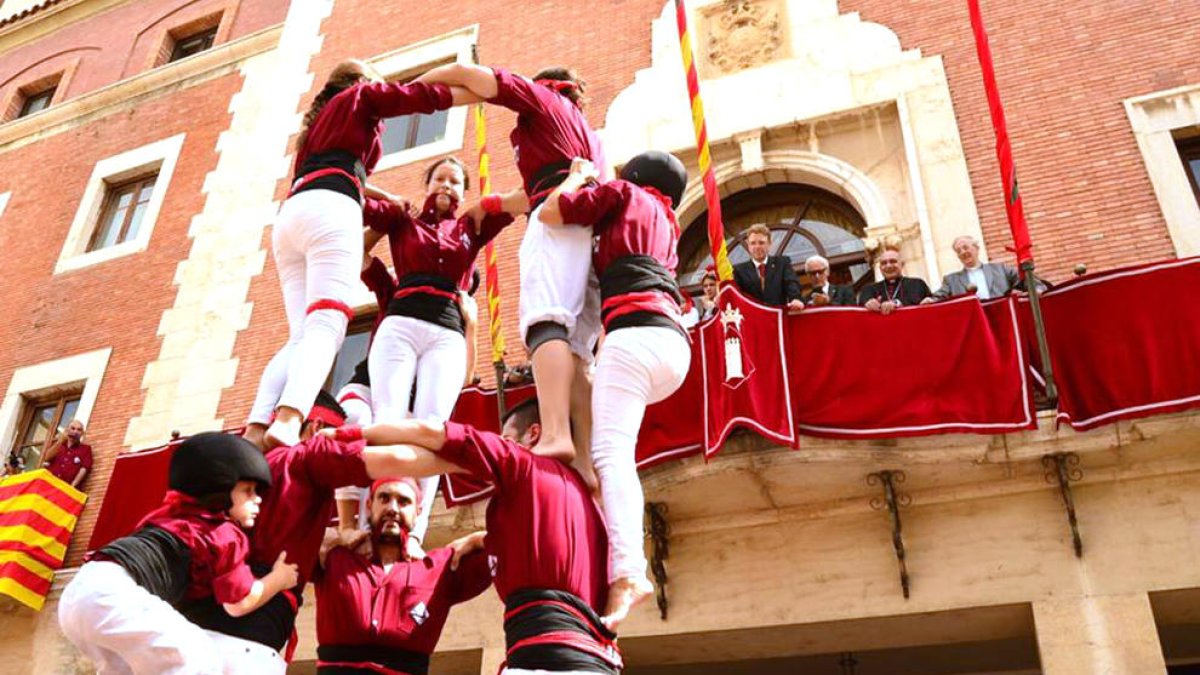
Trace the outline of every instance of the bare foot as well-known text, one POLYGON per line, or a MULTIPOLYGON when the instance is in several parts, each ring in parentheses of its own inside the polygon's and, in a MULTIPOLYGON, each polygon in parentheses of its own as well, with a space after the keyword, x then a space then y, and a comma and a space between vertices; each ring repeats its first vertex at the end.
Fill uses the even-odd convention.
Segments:
POLYGON ((242 436, 246 440, 253 444, 261 450, 264 450, 264 438, 267 426, 257 423, 248 423, 242 436))
POLYGON ((605 616, 601 619, 606 627, 615 632, 619 623, 625 619, 633 608, 653 592, 653 586, 649 580, 644 577, 621 577, 610 584, 605 616))
POLYGON ((570 463, 574 461, 576 454, 575 449, 569 436, 559 439, 554 439, 547 437, 540 440, 534 447, 530 449, 532 453, 541 456, 557 459, 566 463, 570 463))

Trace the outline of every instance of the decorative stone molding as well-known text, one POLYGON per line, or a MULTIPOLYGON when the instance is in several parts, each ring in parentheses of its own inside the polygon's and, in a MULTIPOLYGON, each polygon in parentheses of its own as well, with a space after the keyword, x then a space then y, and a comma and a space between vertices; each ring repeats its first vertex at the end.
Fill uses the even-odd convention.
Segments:
MULTIPOLYGON (((747 171, 742 157, 714 162, 713 171, 718 185, 732 193, 738 191, 727 186, 736 186, 738 179, 757 177, 759 184, 786 183, 802 183, 822 188, 849 201, 863 216, 868 228, 892 226, 892 217, 886 199, 875 183, 863 172, 849 163, 834 157, 804 150, 774 150, 761 153, 761 167, 747 171)), ((700 176, 693 171, 677 212, 680 223, 691 223, 706 207, 700 176)))
POLYGON ((769 63, 786 55, 786 3, 779 0, 725 0, 703 10, 702 28, 704 32, 703 64, 709 65, 702 72, 710 71, 715 75, 728 74, 769 63))
POLYGON ((1182 257, 1200 254, 1200 206, 1195 199, 1189 180, 1175 144, 1173 131, 1200 126, 1200 83, 1171 90, 1152 93, 1124 100, 1124 105, 1148 174, 1168 228, 1177 255, 1182 257))
MULTIPOLYGON (((753 144, 732 165, 721 162, 721 149, 757 134, 783 140, 793 158, 780 161, 799 163, 784 172, 843 196, 860 209, 869 227, 891 226, 897 218, 918 228, 905 247, 910 273, 921 269, 936 283, 939 270, 955 268, 952 240, 961 233, 983 238, 942 58, 902 48, 897 36, 886 27, 865 21, 856 13, 840 13, 837 0, 778 0, 783 45, 768 63, 727 73, 706 72, 702 80, 709 138, 723 194, 754 185, 754 181, 739 181, 742 161, 754 166, 753 144), (873 166, 861 160, 846 173, 847 162, 826 163, 837 150, 826 147, 822 135, 831 123, 895 108, 903 144, 895 180, 883 200, 880 186, 868 187, 873 166), (734 182, 725 184, 722 173, 734 182)), ((609 160, 617 165, 649 147, 692 157, 690 168, 693 180, 699 181, 694 158, 695 141, 672 1, 665 3, 662 13, 652 23, 651 67, 637 72, 633 83, 615 97, 608 109, 602 134, 609 160)), ((688 3, 693 25, 703 25, 709 16, 743 16, 760 3, 699 0, 688 3)), ((764 175, 766 182, 784 182, 784 178, 768 169, 764 175)), ((763 167, 770 167, 772 150, 764 150, 763 167)), ((698 196, 698 181, 688 194, 698 196)), ((687 207, 702 210, 694 200, 687 207)), ((776 139, 768 147, 780 147, 776 139)))

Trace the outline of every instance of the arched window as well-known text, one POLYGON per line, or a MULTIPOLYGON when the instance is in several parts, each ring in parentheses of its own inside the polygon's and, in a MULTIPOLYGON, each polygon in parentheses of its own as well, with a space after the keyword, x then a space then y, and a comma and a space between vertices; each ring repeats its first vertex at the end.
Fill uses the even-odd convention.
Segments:
MULTIPOLYGON (((860 214, 845 200, 820 188, 797 184, 774 184, 733 194, 721 201, 731 265, 750 259, 745 244, 745 230, 758 222, 767 225, 772 231, 772 255, 786 255, 806 287, 808 282, 803 269, 805 259, 812 255, 822 255, 831 262, 831 279, 834 283, 853 284, 856 289, 872 280, 862 241, 865 231, 865 224, 860 214)), ((683 234, 679 247, 679 283, 690 293, 697 293, 705 270, 713 262, 707 236, 707 210, 697 217, 683 234)))

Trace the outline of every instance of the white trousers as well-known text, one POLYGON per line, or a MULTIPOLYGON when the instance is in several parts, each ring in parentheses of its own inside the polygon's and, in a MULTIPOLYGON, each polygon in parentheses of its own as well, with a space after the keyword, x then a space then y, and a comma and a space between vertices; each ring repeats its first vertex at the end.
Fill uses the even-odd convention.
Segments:
MULTIPOLYGON (((449 419, 462 388, 466 372, 467 349, 464 336, 456 331, 419 319, 403 316, 388 316, 379 326, 369 352, 368 364, 372 387, 372 416, 375 423, 394 424, 408 417, 411 398, 413 418, 420 420, 442 422, 449 419), (414 378, 416 383, 416 396, 412 398, 414 378)), ((422 499, 421 508, 411 534, 423 541, 439 480, 436 476, 421 479, 422 499)))
POLYGON ((106 561, 94 561, 83 565, 64 590, 58 606, 59 624, 65 636, 81 653, 94 662, 99 674, 172 675, 220 675, 224 670, 222 660, 204 631, 188 621, 165 601, 138 585, 121 565, 106 561))
POLYGON ((276 406, 289 406, 307 415, 331 368, 345 336, 349 318, 344 312, 331 308, 308 312, 309 305, 320 300, 341 303, 348 311, 359 278, 363 251, 361 206, 350 197, 328 190, 309 190, 288 198, 284 203, 272 232, 273 253, 281 285, 289 330, 288 342, 274 355, 263 373, 249 419, 251 423, 267 424, 276 406))
POLYGON ((542 321, 553 321, 566 327, 572 351, 587 363, 592 363, 592 352, 601 329, 599 284, 592 268, 592 228, 573 225, 549 226, 540 222, 541 205, 530 214, 519 252, 520 289, 519 304, 519 330, 525 342, 529 327, 542 321))
POLYGON ((283 657, 273 649, 258 642, 235 637, 214 631, 204 631, 211 640, 218 654, 225 664, 225 675, 285 675, 287 668, 287 664, 283 657))
POLYGON ((635 450, 646 407, 670 396, 684 381, 690 364, 691 352, 688 340, 671 328, 638 326, 619 329, 607 335, 598 356, 593 385, 592 406, 593 425, 591 443, 594 465, 599 478, 610 543, 610 566, 612 579, 627 577, 645 578, 647 565, 643 545, 643 522, 644 496, 637 472, 635 450))

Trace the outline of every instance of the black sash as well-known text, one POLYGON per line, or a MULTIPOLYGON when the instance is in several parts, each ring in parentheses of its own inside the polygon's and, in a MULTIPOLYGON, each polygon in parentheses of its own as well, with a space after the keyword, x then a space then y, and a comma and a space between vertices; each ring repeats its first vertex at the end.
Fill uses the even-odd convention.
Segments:
MULTIPOLYGON (((308 155, 302 163, 293 179, 294 182, 313 172, 326 169, 336 169, 357 178, 359 185, 365 185, 367 178, 366 170, 361 160, 349 151, 334 149, 308 155)), ((334 174, 317 178, 300 186, 294 190, 293 194, 314 189, 327 189, 343 194, 361 202, 362 198, 359 189, 349 177, 334 174)))
POLYGON ((430 661, 429 655, 397 648, 377 645, 321 645, 317 647, 318 665, 317 672, 323 675, 337 675, 361 672, 376 672, 371 670, 336 664, 347 664, 366 663, 375 664, 411 675, 427 675, 430 661))
MULTIPOLYGON (((465 335, 465 324, 457 302, 446 297, 424 293, 411 293, 391 300, 387 307, 387 316, 405 316, 422 320, 457 332, 465 335)), ((440 276, 428 274, 411 274, 399 279, 398 290, 427 286, 445 292, 457 294, 458 290, 456 283, 440 276)))
POLYGON ((583 641, 601 645, 598 635, 611 645, 617 636, 606 628, 594 610, 575 595, 565 591, 542 589, 523 589, 509 595, 505 602, 506 610, 504 626, 507 650, 507 666, 514 668, 555 671, 584 671, 612 675, 618 675, 621 669, 611 661, 564 644, 541 644, 519 647, 521 641, 554 632, 577 633, 583 641))
POLYGON ((114 541, 97 551, 91 559, 111 561, 123 567, 137 584, 170 604, 175 604, 182 599, 187 589, 190 576, 191 550, 175 535, 157 526, 147 525, 132 534, 114 541))

